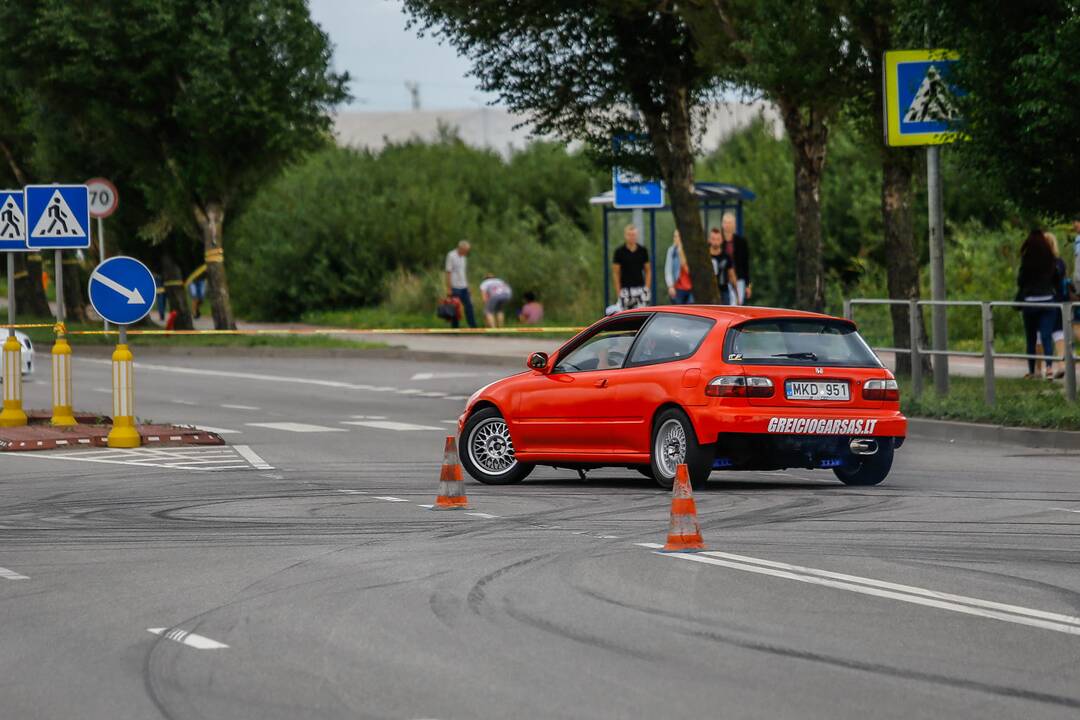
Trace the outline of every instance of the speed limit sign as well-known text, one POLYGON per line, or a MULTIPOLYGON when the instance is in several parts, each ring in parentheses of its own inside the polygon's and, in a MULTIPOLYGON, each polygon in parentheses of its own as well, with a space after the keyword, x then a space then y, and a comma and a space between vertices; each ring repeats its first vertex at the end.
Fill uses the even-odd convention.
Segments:
POLYGON ((89 210, 92 217, 97 218, 107 218, 115 212, 118 206, 118 193, 116 187, 108 180, 104 178, 94 178, 85 182, 89 192, 89 210))

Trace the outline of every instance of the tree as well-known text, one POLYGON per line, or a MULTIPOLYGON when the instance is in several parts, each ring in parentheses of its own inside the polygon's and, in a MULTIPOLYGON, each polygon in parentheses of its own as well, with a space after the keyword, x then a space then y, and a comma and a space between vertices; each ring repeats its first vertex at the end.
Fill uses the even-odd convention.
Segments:
MULTIPOLYGON (((903 24, 898 0, 840 0, 837 5, 851 23, 864 56, 859 72, 853 79, 856 92, 846 110, 855 125, 861 129, 868 145, 877 149, 882 169, 881 208, 884 233, 887 284, 889 298, 896 300, 918 300, 920 296, 919 255, 913 223, 912 200, 912 183, 916 162, 914 148, 888 147, 884 142, 883 56, 885 51, 906 45, 901 41, 903 24)), ((894 348, 910 347, 910 315, 908 307, 894 304, 890 308, 894 348)), ((897 354, 897 373, 910 374, 910 354, 897 354)), ((924 341, 926 336, 920 308, 919 334, 924 341)), ((929 359, 923 355, 924 364, 929 368, 929 359)))
POLYGON ((823 310, 825 299, 824 245, 821 221, 821 183, 826 160, 830 126, 851 94, 851 84, 859 58, 844 18, 824 0, 691 0, 680 8, 706 55, 718 59, 720 78, 748 92, 757 92, 776 104, 794 153, 795 195, 795 304, 803 309, 823 310))
POLYGON ((224 258, 224 225, 230 210, 293 157, 328 141, 330 107, 346 98, 347 76, 330 71, 331 48, 326 34, 311 20, 305 0, 123 0, 94 4, 52 0, 12 0, 0 6, 0 42, 17 63, 20 82, 31 88, 48 113, 66 118, 68 122, 94 128, 97 137, 126 166, 145 195, 150 210, 166 215, 174 226, 200 238, 207 264, 215 328, 234 329, 224 258), (42 68, 41 57, 64 58, 42 68))
MULTIPOLYGON (((21 188, 32 182, 30 165, 34 147, 34 137, 28 128, 29 100, 25 93, 19 88, 10 72, 6 70, 0 70, 0 97, 5 98, 0 104, 0 185, 6 188, 21 188)), ((40 317, 48 317, 51 313, 46 295, 40 279, 42 275, 41 255, 37 253, 17 253, 15 257, 15 277, 16 305, 24 314, 40 317)), ((0 50, 0 63, 4 56, 0 50)))
POLYGON ((585 3, 568 0, 405 0, 405 6, 421 29, 435 31, 470 59, 482 89, 496 93, 509 108, 529 116, 537 133, 584 141, 597 162, 609 164, 613 161, 612 142, 616 136, 648 136, 647 153, 634 155, 632 148, 619 158, 619 163, 665 180, 674 216, 688 256, 694 293, 700 302, 719 302, 719 291, 707 251, 694 184, 694 142, 703 100, 710 94, 714 76, 682 18, 666 5, 640 0, 597 0, 585 3))
POLYGON ((1080 115, 1075 110, 1080 91, 1080 10, 1072 0, 1032 0, 1022 3, 980 0, 955 0, 934 4, 933 9, 915 8, 927 13, 923 19, 930 32, 931 41, 957 51, 961 58, 952 77, 967 93, 956 99, 968 140, 954 145, 970 170, 991 179, 1003 192, 1003 196, 1031 215, 1067 216, 1080 212, 1080 115))

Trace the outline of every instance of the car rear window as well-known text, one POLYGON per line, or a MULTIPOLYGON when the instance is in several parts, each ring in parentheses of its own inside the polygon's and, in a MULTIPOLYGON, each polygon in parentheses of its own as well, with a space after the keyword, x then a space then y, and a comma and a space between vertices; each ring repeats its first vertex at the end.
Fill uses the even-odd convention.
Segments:
POLYGON ((841 320, 804 318, 771 318, 773 319, 749 321, 729 330, 725 353, 728 362, 755 364, 871 367, 882 367, 880 362, 852 324, 841 320))
POLYGON ((715 322, 710 319, 685 315, 658 313, 644 328, 635 344, 629 360, 629 365, 645 365, 679 360, 687 358, 695 352, 715 322))

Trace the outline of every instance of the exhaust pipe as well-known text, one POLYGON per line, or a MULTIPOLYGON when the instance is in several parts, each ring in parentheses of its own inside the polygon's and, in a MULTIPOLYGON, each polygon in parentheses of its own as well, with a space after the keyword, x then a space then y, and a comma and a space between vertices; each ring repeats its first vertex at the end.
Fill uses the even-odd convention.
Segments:
POLYGON ((866 456, 876 454, 878 450, 878 443, 875 439, 855 438, 850 441, 849 448, 853 454, 866 456))

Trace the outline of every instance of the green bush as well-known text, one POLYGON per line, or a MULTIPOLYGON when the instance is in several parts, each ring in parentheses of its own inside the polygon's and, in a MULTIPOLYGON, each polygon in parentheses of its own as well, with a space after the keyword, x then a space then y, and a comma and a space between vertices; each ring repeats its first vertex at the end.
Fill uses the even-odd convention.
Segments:
POLYGON ((473 243, 468 274, 474 290, 487 271, 508 280, 518 297, 529 289, 541 296, 551 317, 580 321, 595 317, 599 307, 599 270, 596 266, 594 215, 586 200, 598 189, 596 171, 585 159, 550 144, 537 143, 505 160, 496 153, 468 147, 448 132, 438 142, 391 145, 378 153, 333 147, 315 154, 285 172, 258 194, 231 228, 234 292, 240 313, 253 319, 294 320, 306 313, 384 304, 392 311, 433 315, 435 303, 444 291, 443 264, 445 255, 462 238, 473 243))

